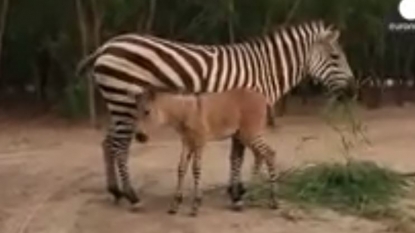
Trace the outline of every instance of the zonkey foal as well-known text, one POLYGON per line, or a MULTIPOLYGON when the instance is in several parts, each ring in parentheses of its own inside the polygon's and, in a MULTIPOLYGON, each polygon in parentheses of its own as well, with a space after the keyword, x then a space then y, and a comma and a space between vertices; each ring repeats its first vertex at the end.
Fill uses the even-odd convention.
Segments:
MULTIPOLYGON (((147 135, 147 131, 154 127, 167 126, 173 127, 181 137, 183 148, 178 168, 178 181, 175 196, 168 213, 175 214, 183 200, 183 193, 182 188, 184 179, 190 160, 192 160, 194 186, 192 206, 190 214, 197 215, 201 202, 202 195, 199 186, 201 171, 201 160, 202 150, 207 141, 220 140, 231 137, 251 149, 255 156, 254 175, 257 175, 262 159, 266 162, 268 168, 270 185, 270 204, 271 208, 277 208, 277 200, 275 190, 276 175, 274 158, 276 153, 264 140, 263 135, 266 125, 266 99, 259 93, 244 89, 237 89, 220 93, 206 93, 201 95, 154 92, 150 91, 136 97, 137 105, 137 127, 143 135, 147 135)), ((240 157, 238 161, 231 161, 231 187, 240 184, 240 175, 242 162, 240 157)), ((240 209, 243 205, 241 197, 244 191, 239 189, 239 193, 234 193, 232 198, 235 209, 240 209)))

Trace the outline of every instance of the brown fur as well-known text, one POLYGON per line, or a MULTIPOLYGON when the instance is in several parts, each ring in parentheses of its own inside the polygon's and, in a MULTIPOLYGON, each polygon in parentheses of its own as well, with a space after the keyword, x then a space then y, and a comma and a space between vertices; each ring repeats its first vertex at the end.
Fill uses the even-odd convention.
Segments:
POLYGON ((146 130, 162 126, 171 126, 183 136, 183 130, 199 145, 203 145, 206 141, 215 140, 220 140, 232 136, 240 130, 238 134, 243 139, 249 140, 251 136, 262 133, 266 125, 266 99, 260 94, 253 91, 242 89, 235 89, 237 90, 220 93, 215 93, 203 94, 198 97, 195 95, 186 95, 163 93, 158 93, 147 108, 150 107, 151 114, 156 114, 149 117, 139 117, 138 128, 146 130))
MULTIPOLYGON (((139 129, 144 130, 155 127, 166 126, 171 126, 179 133, 182 138, 183 144, 183 150, 179 166, 179 181, 175 201, 171 209, 172 214, 176 212, 182 199, 182 181, 190 159, 193 159, 193 171, 195 178, 195 199, 193 211, 196 215, 199 204, 197 200, 201 198, 198 188, 198 179, 200 175, 200 164, 201 150, 208 141, 215 140, 220 140, 231 137, 237 137, 245 146, 249 147, 253 150, 256 159, 254 170, 255 174, 257 173, 262 159, 266 159, 272 182, 275 182, 274 161, 274 152, 261 138, 266 126, 266 116, 267 106, 265 97, 259 93, 245 89, 236 89, 230 91, 219 93, 213 93, 198 95, 186 95, 163 93, 149 93, 137 99, 137 125, 139 129)), ((233 171, 234 176, 239 176, 240 168, 235 168, 239 170, 233 171)), ((231 177, 231 179, 238 179, 238 177, 231 177)))

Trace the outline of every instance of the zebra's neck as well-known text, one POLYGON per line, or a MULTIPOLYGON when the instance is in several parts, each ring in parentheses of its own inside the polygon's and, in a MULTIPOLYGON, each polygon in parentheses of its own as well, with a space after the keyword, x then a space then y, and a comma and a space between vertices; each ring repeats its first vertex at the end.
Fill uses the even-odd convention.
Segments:
POLYGON ((216 61, 214 63, 212 75, 217 75, 209 78, 214 81, 208 87, 208 91, 222 91, 240 87, 252 89, 256 89, 265 95, 269 104, 273 103, 301 82, 308 68, 307 64, 310 54, 310 50, 316 39, 324 27, 322 23, 316 22, 281 28, 272 33, 243 42, 229 45, 225 45, 216 47, 217 53, 216 61))

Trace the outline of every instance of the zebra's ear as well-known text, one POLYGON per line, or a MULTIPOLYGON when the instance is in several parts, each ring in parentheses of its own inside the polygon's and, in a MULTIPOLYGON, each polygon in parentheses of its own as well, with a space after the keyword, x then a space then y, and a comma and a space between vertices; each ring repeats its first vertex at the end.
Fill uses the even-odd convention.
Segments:
POLYGON ((328 39, 333 42, 338 41, 340 37, 340 31, 336 29, 330 32, 332 33, 329 34, 329 38, 328 39))
POLYGON ((323 34, 323 40, 330 42, 334 42, 338 41, 338 40, 340 36, 340 31, 336 29, 327 29, 323 34))

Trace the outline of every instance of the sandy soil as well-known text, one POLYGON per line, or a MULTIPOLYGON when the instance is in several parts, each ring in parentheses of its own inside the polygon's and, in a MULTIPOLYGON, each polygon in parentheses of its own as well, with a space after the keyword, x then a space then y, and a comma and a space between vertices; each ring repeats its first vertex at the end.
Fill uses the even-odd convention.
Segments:
MULTIPOLYGON (((103 168, 100 145, 103 134, 101 130, 93 130, 81 124, 76 125, 47 117, 30 119, 12 119, 5 117, 5 113, 0 112, 0 232, 5 233, 55 233, 60 232, 71 233, 84 232, 88 233, 131 232, 187 232, 237 232, 338 233, 352 232, 357 233, 386 232, 388 226, 381 222, 374 222, 349 216, 343 216, 331 211, 318 211, 306 212, 300 211, 285 203, 279 211, 273 211, 266 209, 250 208, 241 213, 235 213, 227 209, 229 204, 227 197, 223 191, 211 191, 228 183, 228 165, 229 142, 211 143, 205 153, 203 166, 202 183, 205 193, 203 206, 199 218, 191 218, 186 215, 189 210, 188 197, 178 216, 169 216, 166 212, 176 180, 175 172, 180 148, 180 144, 170 132, 164 132, 159 135, 149 144, 145 146, 134 144, 131 150, 130 165, 135 188, 139 189, 144 201, 144 209, 140 212, 130 212, 126 203, 115 206, 104 188, 103 168)), ((368 126, 368 135, 373 144, 371 147, 363 146, 357 150, 361 159, 374 159, 383 164, 402 171, 415 171, 415 106, 404 108, 390 108, 364 113, 364 119, 368 126)), ((277 130, 268 133, 267 137, 278 152, 278 163, 281 169, 316 161, 342 159, 336 152, 338 137, 316 116, 306 117, 285 117, 279 120, 277 130), (302 143, 302 138, 311 136, 316 139, 302 143)), ((247 179, 252 157, 248 154, 245 166, 245 179, 247 179)), ((186 187, 191 187, 189 181, 186 187)))

